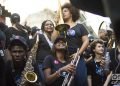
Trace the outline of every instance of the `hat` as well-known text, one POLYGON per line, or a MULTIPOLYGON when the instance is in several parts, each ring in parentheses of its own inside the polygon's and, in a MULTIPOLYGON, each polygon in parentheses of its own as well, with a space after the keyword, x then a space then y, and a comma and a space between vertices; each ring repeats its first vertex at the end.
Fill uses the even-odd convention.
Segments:
POLYGON ((12 23, 16 23, 20 22, 20 15, 16 13, 13 13, 10 18, 12 23))
POLYGON ((12 45, 19 44, 23 44, 27 49, 28 47, 27 40, 24 38, 25 37, 13 35, 11 39, 10 37, 10 46, 12 45))
POLYGON ((55 39, 54 44, 55 44, 61 40, 65 42, 66 42, 66 41, 65 37, 61 36, 60 36, 55 39))

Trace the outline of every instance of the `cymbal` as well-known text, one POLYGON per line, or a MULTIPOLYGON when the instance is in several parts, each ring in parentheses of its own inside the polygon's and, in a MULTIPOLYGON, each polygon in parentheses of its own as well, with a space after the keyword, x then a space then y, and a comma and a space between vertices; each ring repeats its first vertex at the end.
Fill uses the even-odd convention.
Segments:
POLYGON ((69 30, 70 26, 67 24, 60 24, 56 26, 55 29, 60 32, 67 31, 68 28, 69 30))

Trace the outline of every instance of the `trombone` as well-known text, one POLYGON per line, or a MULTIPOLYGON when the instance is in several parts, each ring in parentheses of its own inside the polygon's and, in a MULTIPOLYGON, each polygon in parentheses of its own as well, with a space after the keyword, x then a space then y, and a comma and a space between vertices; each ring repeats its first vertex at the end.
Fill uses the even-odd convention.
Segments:
MULTIPOLYGON (((64 82, 63 80, 62 86, 70 86, 72 81, 74 78, 74 74, 70 74, 68 73, 65 77, 64 82)), ((77 68, 78 63, 80 59, 80 56, 78 55, 79 53, 79 49, 78 47, 77 52, 74 57, 74 58, 71 62, 71 64, 74 64, 77 68)))
POLYGON ((61 32, 67 31, 67 29, 69 29, 70 27, 69 25, 64 23, 64 20, 63 20, 62 9, 61 9, 61 3, 60 3, 60 0, 58 0, 58 6, 59 6, 59 8, 57 12, 57 18, 59 18, 57 19, 58 21, 56 23, 58 23, 56 25, 58 25, 54 28, 61 33, 61 32), (59 19, 59 20, 58 20, 59 19))
MULTIPOLYGON (((58 0, 58 6, 59 6, 59 8, 57 12, 57 18, 59 18, 57 19, 58 21, 56 23, 57 26, 55 28, 56 31, 59 31, 55 33, 57 34, 57 36, 55 35, 56 38, 57 36, 61 35, 62 32, 66 40, 66 36, 67 34, 66 33, 67 33, 67 30, 71 27, 67 24, 65 24, 63 19, 63 15, 62 15, 61 3, 60 3, 60 0, 58 0), (58 17, 58 16, 60 16, 58 17), (59 19, 59 20, 58 19, 59 19)), ((67 50, 68 50, 68 45, 66 41, 67 50)), ((69 51, 68 54, 69 54, 69 51)))

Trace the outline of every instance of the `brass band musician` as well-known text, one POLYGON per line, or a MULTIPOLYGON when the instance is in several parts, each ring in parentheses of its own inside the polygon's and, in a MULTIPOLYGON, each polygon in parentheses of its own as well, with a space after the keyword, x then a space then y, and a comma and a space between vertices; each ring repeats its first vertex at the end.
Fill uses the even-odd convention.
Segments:
MULTIPOLYGON (((26 85, 21 85, 22 81, 21 83, 23 77, 22 74, 26 66, 26 63, 28 59, 29 59, 27 53, 28 55, 28 45, 25 39, 23 38, 25 37, 18 36, 14 36, 13 38, 12 36, 9 47, 10 54, 12 58, 12 60, 8 61, 6 65, 6 86, 29 86, 31 85, 24 84, 26 85)), ((38 68, 35 62, 33 61, 31 64, 34 69, 34 71, 36 74, 38 78, 34 84, 34 85, 31 86, 42 86, 39 84, 41 84, 40 81, 40 76, 38 70, 38 68)), ((27 77, 31 79, 31 80, 35 78, 27 77)), ((27 72, 29 71, 27 70, 26 70, 27 72)), ((28 82, 29 84, 29 81, 28 82)))
POLYGON ((85 62, 83 57, 82 56, 82 54, 87 47, 89 43, 88 34, 87 30, 86 29, 82 24, 76 23, 76 22, 79 18, 80 17, 79 10, 75 8, 75 7, 68 3, 67 3, 63 5, 62 8, 63 17, 64 23, 69 25, 71 27, 67 30, 66 35, 67 33, 66 38, 68 46, 69 53, 72 54, 76 53, 78 48, 79 48, 79 55, 83 58, 80 58, 80 59, 76 68, 76 73, 74 78, 75 84, 74 86, 87 86, 87 72, 85 62))
POLYGON ((76 69, 75 65, 71 64, 69 64, 68 57, 66 46, 66 42, 64 37, 61 36, 57 38, 56 39, 53 45, 53 53, 54 51, 53 55, 48 55, 45 59, 43 65, 43 69, 45 77, 46 86, 62 86, 63 80, 64 82, 64 78, 66 74, 67 73, 71 73, 69 74, 75 73, 75 67, 76 69))

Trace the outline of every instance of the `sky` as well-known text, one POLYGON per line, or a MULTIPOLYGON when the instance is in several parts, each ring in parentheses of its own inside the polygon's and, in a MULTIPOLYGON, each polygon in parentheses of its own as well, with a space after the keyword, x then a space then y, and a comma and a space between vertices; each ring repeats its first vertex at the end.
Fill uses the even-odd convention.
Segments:
MULTIPOLYGON (((48 8, 54 11, 58 10, 58 0, 3 0, 5 7, 9 12, 14 13, 19 13, 21 17, 21 22, 25 21, 26 17, 31 14, 38 12, 46 8, 48 8)), ((86 13, 85 11, 85 13, 87 24, 92 26, 96 33, 97 33, 98 28, 100 24, 102 21, 106 21, 106 22, 110 23, 110 19, 109 18, 105 18, 100 16, 91 14, 92 13, 86 13)), ((70 1, 68 0, 60 0, 61 4, 65 4, 63 3, 70 1)), ((8 20, 8 24, 10 24, 9 19, 8 20)))
MULTIPOLYGON (((58 0, 5 0, 5 3, 4 1, 6 8, 7 9, 11 12, 14 13, 18 13, 22 16, 22 20, 21 18, 22 22, 29 14, 32 14, 40 11, 44 9, 45 8, 49 8, 54 11, 58 9, 58 0)), ((67 0, 60 0, 61 2, 61 4, 65 2, 65 1, 69 1, 67 0)))

